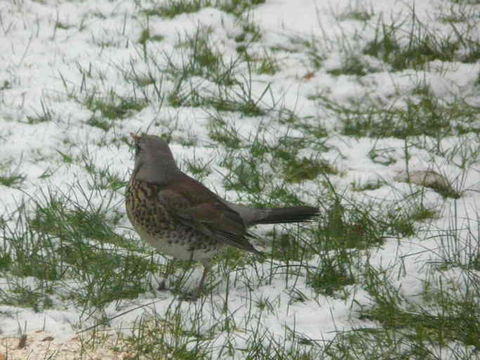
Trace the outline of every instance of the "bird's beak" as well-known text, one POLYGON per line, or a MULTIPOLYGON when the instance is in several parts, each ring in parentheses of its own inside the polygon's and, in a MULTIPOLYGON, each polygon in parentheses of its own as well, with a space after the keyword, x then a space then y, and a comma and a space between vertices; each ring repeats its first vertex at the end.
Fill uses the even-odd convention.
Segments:
POLYGON ((130 135, 135 142, 138 142, 140 140, 141 136, 137 135, 136 134, 131 132, 130 135))

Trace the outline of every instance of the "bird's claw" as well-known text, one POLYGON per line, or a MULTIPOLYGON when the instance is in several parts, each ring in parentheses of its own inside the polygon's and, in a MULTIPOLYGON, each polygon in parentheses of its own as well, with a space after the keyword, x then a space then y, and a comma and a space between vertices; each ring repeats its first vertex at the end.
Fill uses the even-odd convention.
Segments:
POLYGON ((163 280, 161 280, 158 284, 157 290, 159 291, 163 291, 167 290, 166 282, 163 278, 163 280))

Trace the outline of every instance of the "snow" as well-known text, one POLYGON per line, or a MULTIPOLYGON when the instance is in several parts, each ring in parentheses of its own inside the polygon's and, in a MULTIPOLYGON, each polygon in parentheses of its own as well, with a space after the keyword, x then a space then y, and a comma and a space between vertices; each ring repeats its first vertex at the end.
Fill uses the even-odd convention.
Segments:
MULTIPOLYGON (((20 189, 0 185, 0 214, 7 218, 23 199, 51 187, 67 193, 75 183, 88 184, 89 179, 82 163, 67 164, 62 161, 62 153, 77 159, 87 152, 96 167, 106 168, 126 180, 132 165, 132 155, 127 146, 118 139, 138 130, 154 133, 172 133, 172 139, 194 139, 193 147, 174 141, 172 150, 181 165, 193 160, 218 166, 224 153, 212 146, 208 131, 209 109, 152 104, 124 119, 115 120, 114 128, 108 132, 86 124, 93 114, 77 100, 96 89, 103 97, 111 91, 120 96, 143 98, 138 90, 128 82, 124 69, 133 63, 139 73, 151 71, 157 77, 169 58, 180 67, 187 54, 177 43, 206 25, 211 30, 210 39, 226 59, 235 58, 236 42, 232 39, 243 30, 234 16, 213 8, 205 8, 195 13, 179 15, 171 19, 142 16, 137 2, 126 0, 74 2, 25 0, 0 3, 0 87, 4 86, 0 93, 0 170, 8 168, 26 177, 20 189), (162 35, 164 40, 145 44, 151 60, 145 62, 137 39, 147 26, 151 35, 162 35), (28 119, 37 117, 48 111, 52 120, 30 124, 28 119), (47 170, 52 176, 41 177, 47 170), (152 62, 154 56, 160 67, 152 62)), ((262 39, 252 49, 280 46, 299 48, 292 39, 317 37, 319 48, 328 48, 322 67, 307 80, 305 76, 311 71, 305 53, 291 53, 280 51, 277 56, 281 71, 272 76, 258 75, 252 85, 253 99, 263 93, 268 83, 275 97, 265 96, 261 102, 267 108, 280 98, 283 107, 293 109, 302 117, 311 116, 330 130, 336 126, 336 119, 309 99, 313 95, 326 94, 338 104, 346 105, 352 100, 372 99, 388 105, 395 94, 409 94, 419 83, 426 82, 435 96, 447 101, 464 96, 470 105, 480 105, 477 81, 480 64, 432 61, 427 72, 408 70, 391 72, 386 69, 366 75, 359 81, 356 76, 328 74, 328 70, 341 68, 342 48, 331 43, 341 36, 353 37, 357 35, 362 43, 374 36, 373 26, 382 16, 386 19, 407 13, 414 4, 408 1, 370 1, 366 8, 375 10, 367 28, 360 21, 348 20, 339 22, 338 17, 360 2, 345 0, 268 0, 253 10, 252 18, 261 29, 262 39)), ((371 300, 361 287, 355 287, 345 299, 315 294, 302 280, 297 290, 308 294, 308 301, 291 304, 284 281, 280 275, 269 285, 257 280, 259 286, 252 291, 240 283, 229 291, 228 307, 236 323, 251 329, 255 326, 246 322, 254 303, 264 298, 275 304, 275 310, 262 318, 262 327, 281 337, 287 327, 311 339, 332 339, 339 330, 376 326, 369 321, 356 319, 354 303, 369 304, 371 300)), ((334 181, 339 188, 348 189, 352 183, 368 183, 381 179, 391 184, 406 168, 403 139, 353 138, 334 134, 326 143, 332 148, 321 156, 331 161, 343 175, 334 181), (373 149, 390 149, 389 155, 398 161, 386 166, 372 160, 369 154, 373 149)), ((435 170, 454 182, 454 186, 467 190, 457 204, 452 200, 444 201, 433 191, 426 191, 425 202, 437 206, 443 217, 434 221, 436 229, 447 229, 453 220, 455 205, 457 218, 468 218, 478 207, 480 185, 478 163, 466 172, 426 150, 412 147, 408 164, 410 170, 435 170)), ((57 308, 38 312, 22 307, 0 305, 0 333, 7 336, 27 331, 45 330, 61 342, 94 322, 79 310, 58 300, 57 308)), ((411 239, 389 240, 370 258, 371 265, 380 268, 404 267, 406 274, 393 282, 400 285, 404 295, 413 299, 421 292, 425 270, 422 265, 435 254, 425 249, 438 249, 438 240, 421 240, 420 235, 411 239)), ((128 328, 141 316, 148 312, 163 315, 177 299, 170 295, 155 293, 122 303, 123 311, 154 302, 115 319, 110 326, 128 328)), ((265 119, 227 114, 224 120, 246 138, 256 133, 265 119)), ((429 21, 444 31, 446 27, 431 17, 449 1, 415 1, 416 13, 421 22, 429 21)), ((183 311, 204 312, 205 327, 216 322, 222 311, 212 306, 210 313, 203 304, 181 303, 183 311)), ((205 178, 204 183, 233 201, 242 195, 222 189, 221 168, 205 178)), ((262 279, 269 271, 267 265, 256 270, 243 269, 236 276, 262 279)), ((385 186, 366 193, 373 198, 394 201, 391 189, 385 186)), ((468 140, 468 136, 444 138, 442 144, 446 150, 468 140)), ((270 131, 271 138, 302 135, 286 127, 270 131)), ((217 305, 226 300, 222 285, 214 291, 212 302, 217 305)), ((299 195, 309 201, 308 192, 316 191, 317 183, 310 182, 299 195)), ((102 315, 113 318, 120 310, 112 303, 102 315)), ((175 86, 165 75, 161 89, 166 93, 175 86)), ((205 92, 216 88, 211 82, 197 79, 205 92)), ((411 185, 396 182, 395 189, 407 192, 411 185)), ((0 277, 0 290, 9 289, 7 280, 0 277)), ((401 108, 406 105, 396 98, 394 106, 401 108)), ((122 203, 122 195, 117 193, 114 203, 122 203)), ((151 94, 155 91, 151 85, 142 89, 151 94)), ((215 342, 222 343, 222 334, 215 342)), ((101 195, 93 200, 100 203, 101 195)), ((121 226, 129 226, 125 219, 121 226)))

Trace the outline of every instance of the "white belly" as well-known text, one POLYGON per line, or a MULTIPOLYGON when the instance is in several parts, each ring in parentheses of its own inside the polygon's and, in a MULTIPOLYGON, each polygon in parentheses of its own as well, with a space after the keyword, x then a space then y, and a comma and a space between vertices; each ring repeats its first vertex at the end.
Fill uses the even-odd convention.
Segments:
POLYGON ((142 239, 143 239, 149 244, 161 253, 182 260, 198 261, 203 263, 207 262, 223 248, 222 244, 216 244, 215 247, 209 246, 203 248, 199 248, 192 243, 188 236, 182 237, 182 234, 178 232, 171 234, 166 233, 162 234, 156 234, 153 236, 142 229, 138 227, 136 229, 142 239))

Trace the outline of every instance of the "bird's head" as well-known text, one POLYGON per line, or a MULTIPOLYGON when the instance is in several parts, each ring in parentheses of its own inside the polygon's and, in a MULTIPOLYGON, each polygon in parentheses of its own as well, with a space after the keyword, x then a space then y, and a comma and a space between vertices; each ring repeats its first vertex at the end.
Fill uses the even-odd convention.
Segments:
POLYGON ((135 149, 135 165, 133 175, 137 180, 146 181, 152 183, 164 184, 172 180, 172 179, 181 172, 177 167, 171 151, 168 145, 164 140, 157 136, 149 135, 138 135, 131 133, 131 137, 133 138, 135 149))

